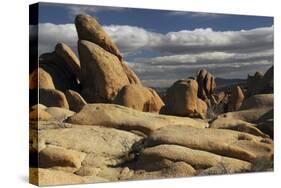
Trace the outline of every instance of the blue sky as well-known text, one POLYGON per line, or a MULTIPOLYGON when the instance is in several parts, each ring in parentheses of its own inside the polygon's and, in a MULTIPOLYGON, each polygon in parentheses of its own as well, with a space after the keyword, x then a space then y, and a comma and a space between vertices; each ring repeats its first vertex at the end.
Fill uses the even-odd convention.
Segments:
POLYGON ((39 33, 40 41, 39 50, 41 53, 51 51, 57 42, 64 42, 69 45, 76 51, 77 35, 73 24, 76 14, 85 13, 95 16, 115 42, 122 52, 127 63, 131 66, 144 82, 148 86, 167 86, 179 79, 191 76, 195 76, 196 72, 202 67, 209 69, 216 76, 228 78, 246 78, 248 73, 252 74, 257 70, 263 72, 273 64, 273 17, 249 16, 191 12, 144 9, 121 8, 92 6, 86 6, 59 4, 41 3, 39 11, 39 33))

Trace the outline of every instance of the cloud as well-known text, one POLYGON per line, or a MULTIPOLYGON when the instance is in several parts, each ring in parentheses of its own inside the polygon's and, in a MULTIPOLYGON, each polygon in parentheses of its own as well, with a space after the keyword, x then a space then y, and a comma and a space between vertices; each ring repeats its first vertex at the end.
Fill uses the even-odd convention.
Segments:
MULTIPOLYGON (((186 30, 171 32, 165 34, 150 31, 144 28, 126 25, 109 25, 103 27, 124 54, 129 66, 131 66, 144 82, 153 86, 168 84, 178 79, 194 76, 198 69, 203 68, 207 68, 217 76, 232 78, 246 78, 248 73, 253 73, 257 70, 264 71, 273 64, 273 27, 262 27, 249 30, 233 31, 215 31, 210 28, 200 28, 192 30, 186 30), (150 52, 149 57, 144 52, 150 52)), ((39 24, 39 54, 47 52, 53 51, 56 43, 63 42, 69 45, 77 52, 77 36, 74 24, 65 24, 59 25, 48 23, 39 24)))
POLYGON ((101 6, 96 6, 80 5, 71 5, 67 6, 69 13, 71 16, 74 16, 78 14, 84 13, 86 14, 90 14, 105 11, 122 11, 126 9, 126 8, 121 7, 117 7, 101 6))
POLYGON ((169 11, 168 14, 172 16, 183 16, 194 17, 192 18, 197 17, 201 17, 199 18, 203 17, 208 19, 213 18, 224 17, 227 15, 214 13, 199 12, 195 12, 181 11, 169 11))

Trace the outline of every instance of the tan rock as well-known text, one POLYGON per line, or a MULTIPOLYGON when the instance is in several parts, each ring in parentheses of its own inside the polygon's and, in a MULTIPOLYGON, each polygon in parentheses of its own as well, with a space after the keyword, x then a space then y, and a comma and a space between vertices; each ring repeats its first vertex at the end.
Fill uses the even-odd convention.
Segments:
POLYGON ((194 120, 190 118, 177 117, 173 116, 160 115, 152 113, 142 112, 138 111, 122 106, 110 104, 86 104, 81 111, 70 117, 67 120, 68 123, 84 125, 92 125, 96 126, 96 125, 109 127, 113 127, 118 129, 131 130, 138 130, 143 132, 147 134, 155 130, 166 126, 173 127, 176 125, 191 126, 200 128, 204 128, 206 125, 206 123, 194 120))
POLYGON ((48 107, 45 111, 52 115, 53 119, 56 120, 61 121, 61 122, 67 118, 75 114, 74 112, 64 108, 54 107, 48 107))
POLYGON ((58 43, 55 47, 55 51, 57 55, 58 55, 62 58, 63 58, 65 62, 70 69, 77 77, 77 78, 79 77, 80 69, 80 62, 76 55, 69 46, 64 43, 58 43))
POLYGON ((212 95, 215 88, 216 88, 216 84, 214 76, 205 69, 200 69, 197 76, 198 88, 198 97, 204 100, 208 98, 212 95))
POLYGON ((221 117, 223 118, 218 118, 215 120, 210 124, 210 128, 221 129, 225 129, 234 130, 251 134, 258 136, 265 137, 269 137, 258 129, 255 124, 249 123, 242 120, 229 118, 225 118, 221 117))
POLYGON ((119 50, 112 40, 104 30, 102 27, 94 17, 87 15, 86 15, 81 14, 76 16, 75 20, 75 24, 77 31, 79 40, 85 40, 89 41, 98 45, 108 52, 112 54, 113 54, 119 58, 119 60, 122 60, 122 56, 119 50))
POLYGON ((76 90, 78 87, 78 83, 77 78, 75 74, 72 70, 67 62, 60 56, 55 52, 51 52, 53 53, 47 53, 40 55, 39 60, 39 64, 40 68, 41 68, 49 74, 51 75, 55 88, 56 89, 64 92, 65 90, 69 89, 76 90))
POLYGON ((240 106, 241 106, 244 99, 244 96, 243 92, 239 86, 235 86, 234 88, 233 86, 231 93, 228 104, 228 111, 235 111, 239 110, 240 106))
POLYGON ((170 160, 174 162, 178 161, 182 161, 190 165, 195 169, 199 170, 201 169, 205 169, 213 167, 220 165, 224 165, 229 173, 235 173, 240 172, 251 169, 251 164, 248 162, 232 158, 222 156, 214 154, 209 152, 191 149, 186 147, 175 145, 158 145, 158 146, 146 148, 141 152, 138 160, 136 164, 141 167, 145 167, 147 163, 154 164, 158 161, 165 159, 170 160))
POLYGON ((230 130, 216 129, 200 129, 192 127, 184 126, 174 126, 172 127, 164 127, 153 132, 149 137, 147 141, 147 146, 153 146, 161 144, 174 144, 184 146, 193 149, 207 151, 212 153, 242 160, 248 161, 250 162, 263 157, 268 159, 272 159, 273 153, 273 145, 271 139, 265 139, 261 137, 257 137, 249 134, 230 130))
POLYGON ((67 99, 69 106, 70 110, 72 110, 76 112, 80 111, 83 107, 83 106, 87 104, 87 103, 84 99, 79 93, 72 90, 66 90, 65 95, 67 99))
POLYGON ((38 136, 41 140, 41 142, 47 143, 51 145, 57 146, 80 152, 87 153, 87 155, 82 163, 82 166, 98 166, 96 167, 107 165, 116 165, 127 160, 126 156, 129 152, 133 144, 141 139, 141 137, 129 132, 115 129, 95 126, 90 126, 72 125, 72 128, 48 129, 44 129, 39 131, 38 136))
POLYGON ((207 106, 206 102, 205 102, 199 98, 197 100, 197 111, 200 115, 201 117, 205 118, 207 115, 208 106, 207 106))
POLYGON ((242 103, 241 110, 245 110, 255 108, 265 108, 263 107, 269 108, 273 108, 274 104, 274 95, 272 94, 257 94, 259 95, 254 95, 248 98, 242 103))
POLYGON ((77 184, 86 183, 86 179, 85 181, 83 178, 72 173, 56 170, 47 169, 39 168, 30 168, 30 183, 40 186, 46 186, 53 185, 51 186, 58 185, 73 184, 77 184))
POLYGON ((32 121, 39 121, 37 120, 46 121, 52 119, 52 115, 44 110, 43 110, 39 108, 40 109, 36 109, 30 112, 29 115, 29 119, 32 121))
POLYGON ((118 58, 97 45, 93 43, 88 41, 83 40, 78 42, 78 47, 81 64, 81 77, 82 91, 81 93, 87 102, 95 103, 100 102, 112 102, 122 87, 130 83, 126 75, 118 58))
POLYGON ((55 88, 51 75, 43 69, 41 68, 36 68, 31 74, 29 80, 29 88, 32 89, 40 88, 51 89, 55 89, 55 88))
POLYGON ((139 78, 138 77, 133 71, 126 63, 122 61, 121 64, 125 73, 127 76, 130 83, 131 84, 138 84, 142 85, 142 84, 139 78))
POLYGON ((48 107, 59 107, 68 109, 69 107, 68 103, 65 96, 63 92, 53 89, 45 89, 41 88, 40 90, 39 88, 39 103, 40 103, 48 107))
POLYGON ((132 84, 130 85, 124 86, 120 91, 113 102, 115 104, 121 105, 141 111, 146 112, 156 112, 158 113, 164 104, 162 100, 154 90, 150 88, 147 88, 143 86, 136 84, 132 84))
POLYGON ((218 118, 223 117, 227 118, 238 119, 251 123, 257 123, 261 122, 265 120, 267 115, 270 117, 271 117, 272 112, 272 108, 251 108, 253 109, 242 110, 233 112, 229 112, 219 115, 218 118))
POLYGON ((199 113, 198 115, 197 103, 197 99, 198 85, 196 81, 196 80, 189 79, 187 80, 180 80, 176 82, 169 88, 168 87, 166 98, 166 107, 169 115, 170 114, 182 116, 197 117, 201 115, 199 113))
POLYGON ((84 159, 86 155, 85 153, 79 151, 71 150, 60 147, 53 146, 49 146, 39 152, 39 167, 41 168, 45 168, 64 167, 70 167, 65 171, 69 170, 73 172, 81 167, 81 164, 84 159))

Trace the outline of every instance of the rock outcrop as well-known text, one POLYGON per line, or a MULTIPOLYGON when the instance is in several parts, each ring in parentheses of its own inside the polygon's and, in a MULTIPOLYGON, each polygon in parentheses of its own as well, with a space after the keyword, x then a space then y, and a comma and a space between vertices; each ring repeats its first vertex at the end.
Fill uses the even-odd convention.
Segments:
POLYGON ((202 100, 198 99, 197 95, 198 91, 198 85, 196 81, 197 80, 190 79, 186 79, 188 80, 180 80, 176 82, 169 88, 168 88, 166 96, 166 105, 164 110, 163 108, 163 113, 177 115, 181 116, 196 117, 205 117, 206 115, 206 106, 202 100))
POLYGON ((200 69, 197 76, 198 88, 198 97, 205 101, 207 99, 213 94, 214 90, 216 87, 215 77, 209 72, 205 69, 200 69))
POLYGON ((247 84, 248 89, 247 90, 247 95, 248 97, 251 96, 258 94, 262 94, 273 93, 273 85, 274 87, 273 79, 274 75, 274 70, 273 66, 269 68, 263 76, 262 73, 258 72, 256 72, 254 76, 252 76, 248 75, 247 84))
POLYGON ((110 53, 113 54, 118 57, 119 60, 122 60, 122 56, 119 50, 112 40, 97 21, 94 17, 87 15, 79 14, 81 15, 76 16, 75 20, 75 24, 77 31, 79 40, 85 40, 94 43, 110 53))
POLYGON ((87 103, 84 99, 79 93, 72 90, 67 90, 65 93, 65 95, 69 105, 69 109, 74 111, 77 112, 81 110, 87 103))
POLYGON ((269 159, 273 156, 273 145, 269 140, 265 140, 261 137, 259 137, 248 134, 235 131, 219 129, 200 129, 192 127, 184 126, 170 126, 161 128, 153 132, 149 137, 147 141, 147 146, 153 146, 161 144, 174 144, 183 146, 188 147, 192 149, 202 150, 225 156, 242 160, 252 162, 259 158, 263 157, 269 159))
POLYGON ((64 61, 67 65, 71 71, 73 73, 74 73, 77 78, 79 78, 80 68, 80 62, 76 55, 69 46, 64 43, 58 43, 55 47, 55 51, 57 55, 58 55, 65 60, 64 61))
POLYGON ((136 110, 142 111, 145 112, 154 112, 158 113, 160 110, 164 105, 163 101, 153 89, 144 87, 144 86, 137 84, 131 84, 125 86, 121 89, 113 102, 115 104, 121 105, 132 108, 136 110))
POLYGON ((78 41, 78 47, 79 55, 81 63, 81 79, 82 89, 81 93, 87 102, 92 103, 97 103, 101 102, 106 103, 111 103, 114 99, 123 86, 130 84, 130 83, 127 77, 124 73, 123 68, 118 58, 94 43, 84 40, 78 41))
POLYGON ((69 109, 69 106, 66 98, 63 92, 59 91, 60 90, 50 89, 45 89, 41 88, 40 90, 39 88, 39 103, 44 105, 48 107, 59 107, 69 109))
POLYGON ((73 124, 87 125, 102 126, 111 127, 124 130, 135 130, 143 132, 148 134, 154 130, 167 126, 179 125, 196 127, 200 128, 204 128, 206 125, 206 123, 194 120, 190 118, 184 118, 172 116, 160 115, 152 113, 141 112, 125 107, 117 105, 109 104, 86 104, 80 112, 68 118, 67 122, 73 124))
POLYGON ((236 87, 233 87, 229 98, 228 105, 228 110, 229 112, 233 111, 237 111, 240 107, 241 106, 244 99, 244 95, 242 89, 238 86, 234 86, 236 87))
POLYGON ((29 88, 32 89, 42 88, 49 89, 55 89, 55 87, 53 81, 53 80, 50 74, 43 69, 41 68, 36 68, 31 74, 29 80, 29 88))

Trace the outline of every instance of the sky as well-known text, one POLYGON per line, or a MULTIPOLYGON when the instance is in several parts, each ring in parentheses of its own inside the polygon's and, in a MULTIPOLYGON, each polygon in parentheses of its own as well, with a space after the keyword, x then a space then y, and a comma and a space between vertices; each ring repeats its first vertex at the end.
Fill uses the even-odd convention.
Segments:
POLYGON ((199 69, 205 68, 217 77, 228 78, 247 78, 247 74, 253 74, 257 71, 264 72, 273 65, 273 36, 274 25, 272 17, 234 15, 181 11, 176 11, 145 9, 138 9, 117 7, 88 6, 65 4, 61 4, 41 3, 39 7, 39 54, 53 51, 55 46, 59 42, 63 42, 67 44, 77 53, 77 35, 74 23, 75 15, 83 13, 94 16, 117 45, 123 55, 125 61, 138 75, 145 85, 155 87, 168 87, 177 80, 191 77, 195 77, 199 69))

